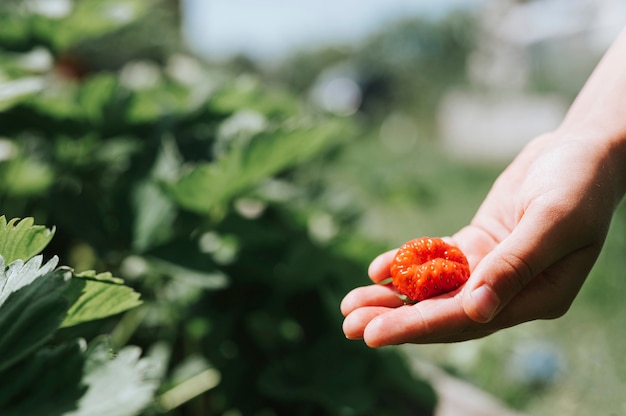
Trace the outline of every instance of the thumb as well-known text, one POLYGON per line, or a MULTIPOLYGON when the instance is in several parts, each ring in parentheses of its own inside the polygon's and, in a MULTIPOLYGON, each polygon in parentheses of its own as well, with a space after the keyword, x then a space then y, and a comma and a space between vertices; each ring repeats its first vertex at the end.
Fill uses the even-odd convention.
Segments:
POLYGON ((463 290, 462 299, 463 308, 470 319, 483 323, 491 321, 532 279, 554 263, 576 249, 575 228, 563 217, 558 218, 542 215, 533 215, 527 212, 513 232, 480 261, 472 273, 463 290))

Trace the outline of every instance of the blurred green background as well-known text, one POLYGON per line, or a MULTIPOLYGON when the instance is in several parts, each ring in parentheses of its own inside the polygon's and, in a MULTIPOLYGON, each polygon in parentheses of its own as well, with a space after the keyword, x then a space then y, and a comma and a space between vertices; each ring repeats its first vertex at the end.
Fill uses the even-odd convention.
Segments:
MULTIPOLYGON (((161 349, 159 389, 142 414, 211 415, 369 415, 432 414, 437 396, 411 364, 428 361, 483 390, 508 407, 533 415, 621 414, 626 411, 623 344, 626 211, 618 211, 602 256, 569 313, 559 320, 528 323, 476 341, 450 345, 406 346, 374 350, 342 338, 338 302, 349 289, 367 283, 366 266, 375 255, 420 235, 449 235, 468 223, 500 171, 532 136, 555 127, 606 47, 615 28, 607 17, 624 11, 610 2, 597 2, 593 13, 576 2, 563 6, 556 1, 463 2, 463 7, 420 8, 396 17, 391 12, 357 38, 332 38, 332 28, 342 24, 328 18, 328 37, 262 54, 262 35, 255 39, 241 14, 215 7, 205 19, 190 1, 41 0, 28 2, 4 1, 0 7, 0 203, 7 218, 33 216, 39 224, 58 227, 49 251, 77 270, 108 269, 142 294, 144 305, 119 317, 91 323, 60 335, 91 340, 108 333, 114 346, 137 345, 147 352, 161 349), (247 30, 246 47, 228 49, 228 34, 209 31, 217 19, 232 32, 247 30)), ((280 32, 279 21, 290 21, 289 8, 271 1, 254 19, 280 32)), ((289 40, 297 23, 296 14, 281 36, 289 40)))

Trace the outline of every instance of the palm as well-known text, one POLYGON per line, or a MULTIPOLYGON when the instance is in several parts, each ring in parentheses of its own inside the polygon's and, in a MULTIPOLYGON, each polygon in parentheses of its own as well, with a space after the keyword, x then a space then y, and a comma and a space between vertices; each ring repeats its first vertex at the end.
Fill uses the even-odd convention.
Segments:
MULTIPOLYGON (((544 136, 528 146, 500 177, 470 224, 448 239, 468 256, 472 275, 463 289, 413 305, 404 305, 391 288, 379 285, 358 288, 349 293, 342 304, 342 311, 346 317, 343 330, 349 338, 364 338, 368 344, 374 346, 412 342, 416 343, 451 342, 481 337, 503 328, 536 319, 557 317, 565 312, 578 292, 599 252, 611 217, 615 199, 609 186, 602 186, 611 179, 598 169, 597 161, 590 157, 588 149, 578 146, 574 142, 554 141, 544 136), (471 290, 486 284, 498 294, 500 306, 493 314, 484 314, 480 301, 472 301, 471 290)), ((370 267, 370 276, 375 283, 389 277, 389 267, 395 251, 390 251, 377 258, 370 267)))

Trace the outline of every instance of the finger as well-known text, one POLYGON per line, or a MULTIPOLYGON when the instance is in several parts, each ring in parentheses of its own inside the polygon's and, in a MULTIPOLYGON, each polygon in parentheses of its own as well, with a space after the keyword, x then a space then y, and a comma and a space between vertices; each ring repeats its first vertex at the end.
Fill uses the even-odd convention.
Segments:
POLYGON ((480 338, 491 334, 499 330, 532 320, 555 318, 564 314, 579 291, 599 252, 598 248, 594 246, 573 252, 549 267, 525 286, 490 323, 479 323, 469 318, 463 309, 461 291, 454 296, 443 296, 426 300, 413 305, 387 309, 366 308, 350 315, 346 326, 358 340, 362 338, 371 347, 409 343, 421 344, 457 342, 480 338))
POLYGON ((515 297, 511 300, 507 306, 491 323, 501 328, 509 327, 520 323, 538 319, 552 319, 557 318, 565 314, 580 290, 600 251, 598 247, 594 246, 578 250, 568 255, 547 269, 534 279, 515 297))
POLYGON ((358 308, 369 306, 381 306, 391 308, 401 306, 403 302, 395 291, 389 287, 380 285, 371 285, 369 286, 359 287, 349 292, 342 301, 340 307, 341 313, 346 316, 353 311, 358 308))
POLYGON ((376 306, 365 307, 359 308, 353 311, 345 317, 342 328, 347 339, 362 339, 364 330, 370 321, 371 321, 378 316, 394 309, 376 306))
POLYGON ((368 270, 368 274, 370 278, 373 282, 377 283, 391 276, 390 273, 390 268, 394 258, 397 252, 397 248, 386 252, 376 257, 370 264, 368 270))
POLYGON ((372 314, 368 316, 369 321, 365 327, 362 336, 368 346, 377 347, 407 343, 413 343, 420 344, 446 342, 454 342, 477 338, 487 335, 495 331, 490 327, 477 323, 467 317, 460 302, 460 296, 445 298, 435 298, 423 301, 413 305, 409 305, 389 310, 384 313, 372 314))
POLYGON ((536 209, 527 212, 513 232, 498 245, 478 264, 464 288, 463 305, 468 316, 478 322, 488 322, 536 276, 537 276, 549 266, 585 244, 575 232, 580 229, 580 225, 575 223, 563 212, 556 210, 549 211, 536 209))

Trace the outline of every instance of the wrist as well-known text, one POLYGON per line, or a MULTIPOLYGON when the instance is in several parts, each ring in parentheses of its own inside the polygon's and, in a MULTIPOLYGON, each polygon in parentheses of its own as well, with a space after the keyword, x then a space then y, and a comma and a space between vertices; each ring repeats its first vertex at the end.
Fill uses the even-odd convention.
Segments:
POLYGON ((572 138, 578 137, 588 142, 589 157, 599 157, 594 162, 599 161, 604 164, 604 173, 610 176, 615 186, 618 202, 623 198, 626 191, 626 117, 624 111, 626 107, 626 28, 616 40, 600 61, 571 107, 563 122, 556 132, 558 136, 572 138))
MULTIPOLYGON (((622 132, 615 129, 606 129, 606 125, 594 127, 592 123, 570 123, 566 121, 550 135, 561 140, 576 141, 588 151, 588 157, 593 160, 598 172, 597 177, 606 179, 613 191, 614 202, 616 206, 626 195, 626 131, 622 132)), ((607 185, 606 183, 598 183, 598 186, 607 185)))

